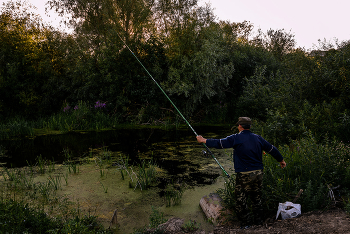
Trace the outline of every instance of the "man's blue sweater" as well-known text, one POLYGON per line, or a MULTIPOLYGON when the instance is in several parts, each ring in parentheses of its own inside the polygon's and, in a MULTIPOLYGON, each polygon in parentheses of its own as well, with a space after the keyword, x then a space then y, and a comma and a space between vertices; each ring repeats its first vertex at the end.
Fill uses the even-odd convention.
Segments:
POLYGON ((235 172, 243 172, 256 170, 263 169, 262 155, 262 151, 266 152, 273 156, 278 162, 282 162, 283 158, 280 152, 275 147, 260 136, 251 132, 250 130, 244 130, 237 134, 234 134, 222 139, 207 139, 206 144, 207 146, 219 149, 224 148, 233 148, 234 152, 233 156, 235 172))

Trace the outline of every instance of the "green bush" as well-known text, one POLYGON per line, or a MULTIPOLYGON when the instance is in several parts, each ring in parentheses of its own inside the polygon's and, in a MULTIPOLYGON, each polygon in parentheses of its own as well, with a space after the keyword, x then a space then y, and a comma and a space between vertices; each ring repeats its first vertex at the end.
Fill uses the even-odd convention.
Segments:
POLYGON ((54 230, 57 226, 53 220, 51 219, 43 212, 36 211, 28 206, 28 204, 24 204, 11 200, 7 201, 0 201, 0 227, 1 233, 26 233, 24 232, 33 233, 46 233, 50 230, 54 230))
POLYGON ((270 156, 264 155, 265 172, 264 181, 264 195, 266 208, 272 208, 277 206, 278 202, 283 202, 293 200, 293 196, 297 194, 300 189, 304 189, 304 194, 298 201, 302 206, 304 212, 317 209, 323 209, 329 204, 330 200, 327 194, 329 190, 328 187, 334 187, 339 185, 344 188, 350 188, 349 177, 350 162, 349 164, 350 150, 349 146, 337 141, 331 142, 326 141, 318 144, 314 136, 310 135, 298 141, 293 141, 293 145, 289 146, 281 147, 280 150, 287 163, 287 167, 282 170, 278 168, 279 164, 270 156))

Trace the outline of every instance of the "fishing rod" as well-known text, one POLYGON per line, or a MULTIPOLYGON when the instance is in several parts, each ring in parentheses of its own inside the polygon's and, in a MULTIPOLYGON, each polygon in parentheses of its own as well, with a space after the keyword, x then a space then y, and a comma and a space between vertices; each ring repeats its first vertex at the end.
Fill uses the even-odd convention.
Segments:
MULTIPOLYGON (((182 114, 180 111, 172 101, 162 88, 158 83, 148 71, 138 58, 134 53, 129 47, 126 43, 120 36, 118 33, 117 34, 120 39, 132 54, 144 69, 154 82, 166 97, 170 102, 179 114, 190 128, 194 133, 197 137, 198 135, 196 132, 187 120, 182 114)), ((205 143, 202 143, 203 145, 212 157, 220 167, 224 173, 228 178, 230 178, 229 174, 228 174, 219 162, 214 155, 210 150, 205 143)), ((208 154, 204 151, 203 150, 204 155, 206 155, 208 154)))

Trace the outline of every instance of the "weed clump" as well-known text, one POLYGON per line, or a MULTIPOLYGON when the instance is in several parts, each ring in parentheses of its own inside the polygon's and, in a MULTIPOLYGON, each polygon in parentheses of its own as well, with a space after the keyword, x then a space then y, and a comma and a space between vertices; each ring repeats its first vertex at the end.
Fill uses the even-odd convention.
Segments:
POLYGON ((97 222, 96 216, 85 216, 81 218, 77 216, 66 220, 62 218, 50 218, 43 210, 39 210, 29 207, 29 205, 19 201, 12 200, 0 200, 0 233, 70 233, 107 233, 112 233, 107 230, 104 230, 103 226, 97 222))

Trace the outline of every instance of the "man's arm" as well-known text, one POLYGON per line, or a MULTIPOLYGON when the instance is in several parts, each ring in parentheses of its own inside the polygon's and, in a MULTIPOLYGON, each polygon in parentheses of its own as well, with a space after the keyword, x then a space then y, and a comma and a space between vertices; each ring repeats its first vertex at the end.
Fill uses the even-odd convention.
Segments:
POLYGON ((204 138, 200 135, 199 134, 196 138, 199 143, 203 143, 207 145, 210 149, 210 147, 218 149, 229 148, 233 147, 232 140, 233 142, 232 137, 233 135, 230 136, 222 139, 208 139, 204 138))
POLYGON ((263 140, 264 144, 263 145, 263 150, 268 153, 276 159, 280 164, 281 168, 282 168, 286 167, 286 163, 283 158, 283 157, 277 148, 268 142, 264 139, 263 140))
POLYGON ((269 153, 271 155, 280 163, 281 168, 282 168, 286 167, 286 163, 283 158, 283 157, 277 148, 272 145, 272 147, 269 153))

